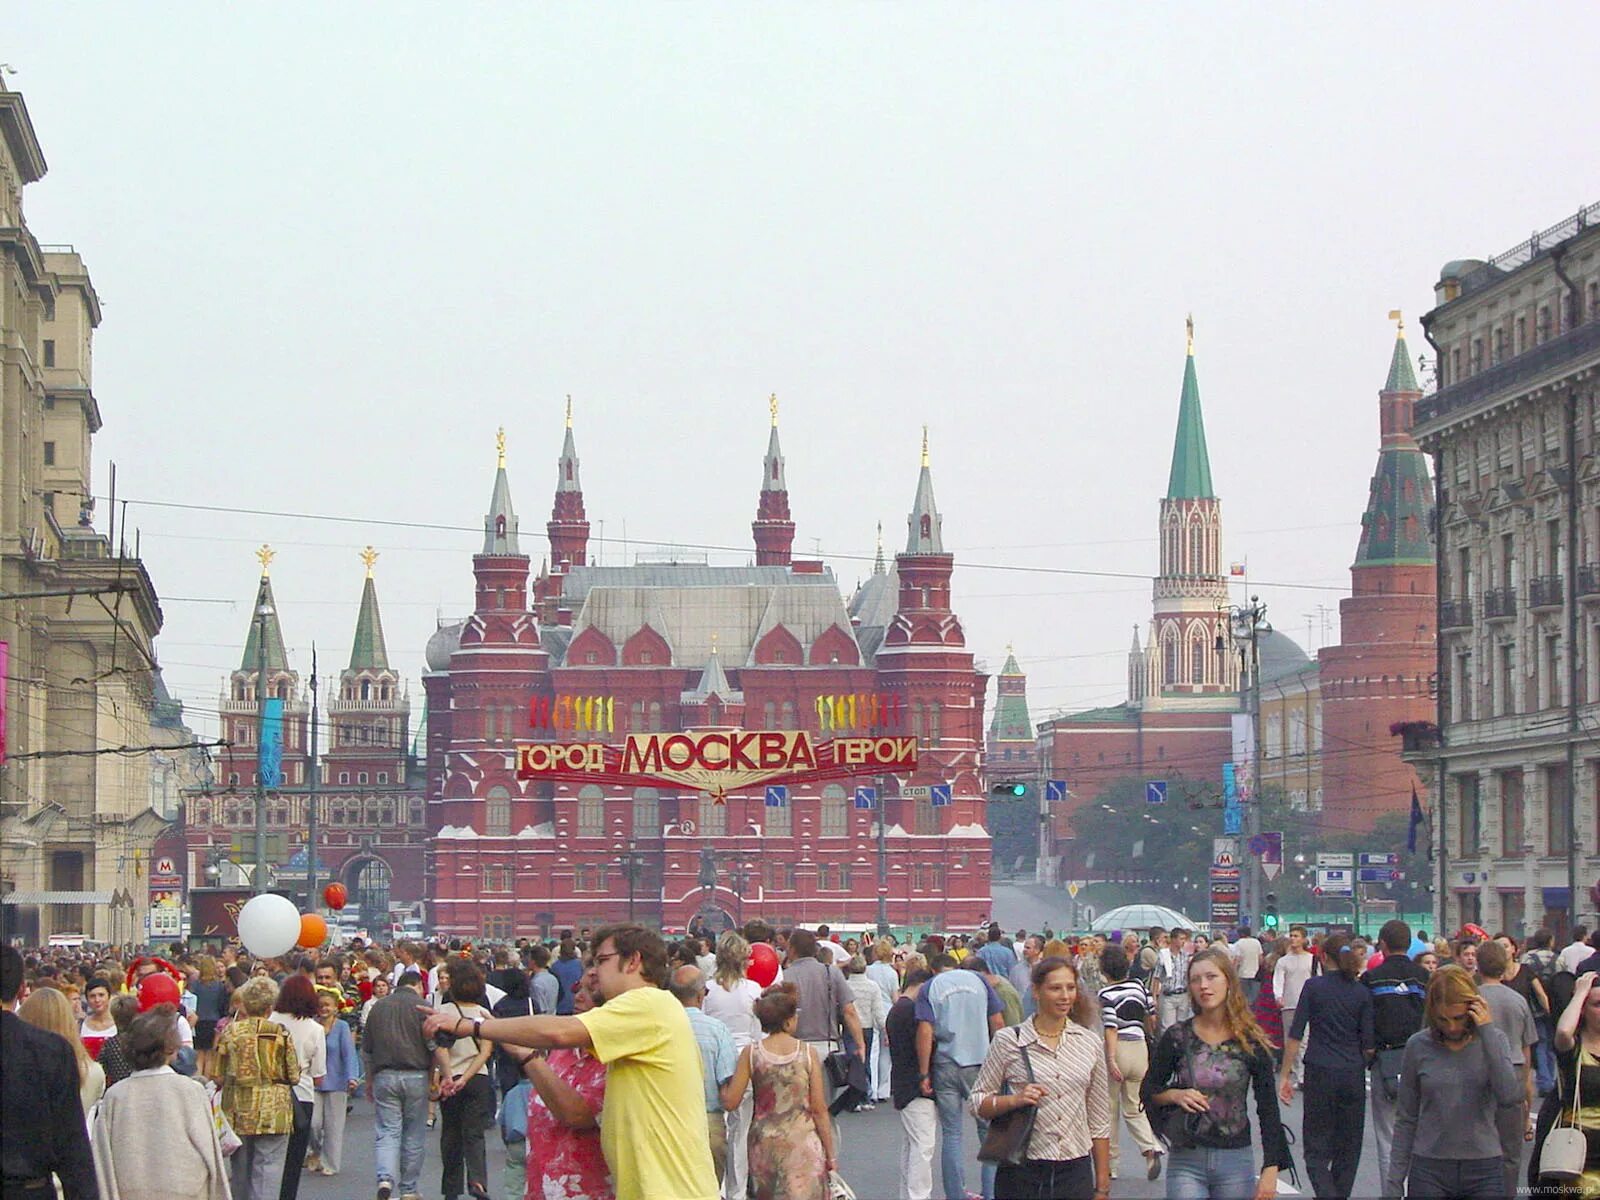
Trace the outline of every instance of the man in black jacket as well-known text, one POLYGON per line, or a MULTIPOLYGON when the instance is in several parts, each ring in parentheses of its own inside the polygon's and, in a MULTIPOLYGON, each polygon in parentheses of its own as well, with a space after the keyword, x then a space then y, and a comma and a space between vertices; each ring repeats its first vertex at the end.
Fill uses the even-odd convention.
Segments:
POLYGON ((65 1200, 97 1200, 99 1196, 84 1116, 79 1097, 79 1075, 73 1051, 63 1038, 25 1023, 12 1011, 23 981, 23 962, 16 948, 0 946, 0 1200, 54 1200, 53 1174, 60 1180, 65 1200))
POLYGON ((1380 965, 1364 973, 1361 978, 1373 993, 1376 1052, 1373 1062, 1370 1092, 1375 1140, 1379 1158, 1379 1179, 1387 1178, 1393 1137, 1401 1055, 1407 1040, 1422 1027, 1428 972, 1407 956, 1413 933, 1404 921, 1390 920, 1379 931, 1384 957, 1380 965))

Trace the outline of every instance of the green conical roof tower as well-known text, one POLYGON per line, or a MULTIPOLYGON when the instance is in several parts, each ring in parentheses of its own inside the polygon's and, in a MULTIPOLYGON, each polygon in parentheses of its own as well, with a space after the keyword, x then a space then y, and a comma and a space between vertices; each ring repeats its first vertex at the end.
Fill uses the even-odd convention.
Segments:
POLYGON ((1187 321, 1188 333, 1187 354, 1181 396, 1179 418, 1169 479, 1167 499, 1215 499, 1195 368, 1193 342, 1193 317, 1187 321))
POLYGON ((1033 742, 1034 734, 1026 696, 1026 676, 1021 670, 1012 649, 1008 646, 1008 657, 997 679, 997 699, 990 729, 990 740, 998 742, 1033 742))
POLYGON ((1421 395, 1403 334, 1403 322, 1398 311, 1389 314, 1397 323, 1397 335, 1387 378, 1380 392, 1381 447, 1362 521, 1362 531, 1354 567, 1431 566, 1436 558, 1431 529, 1432 492, 1427 458, 1411 436, 1415 402, 1421 395))
POLYGON ((269 566, 276 553, 264 544, 256 553, 262 569, 256 600, 252 608, 247 638, 240 669, 244 671, 257 671, 260 665, 258 659, 262 622, 259 614, 266 608, 265 630, 266 634, 266 665, 269 670, 288 670, 286 650, 269 576, 269 566))
POLYGON ((373 576, 373 565, 379 555, 369 546, 361 553, 366 566, 366 575, 349 666, 351 670, 369 669, 388 670, 389 666, 373 576))

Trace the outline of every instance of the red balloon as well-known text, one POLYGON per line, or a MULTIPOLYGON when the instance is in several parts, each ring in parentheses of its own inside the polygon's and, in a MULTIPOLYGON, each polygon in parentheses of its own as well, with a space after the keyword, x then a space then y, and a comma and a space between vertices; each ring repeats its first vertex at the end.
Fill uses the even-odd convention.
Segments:
POLYGON ((160 1004, 167 1003, 177 1005, 180 1001, 180 990, 176 981, 169 975, 157 972, 144 978, 140 983, 138 989, 138 1007, 140 1012, 145 1012, 160 1004))
POLYGON ((750 958, 747 970, 747 976, 764 988, 769 986, 776 980, 779 970, 779 959, 773 947, 766 943, 754 943, 751 948, 750 958))
POLYGON ((347 905, 348 893, 344 884, 335 882, 328 885, 323 892, 323 899, 329 908, 336 911, 341 910, 347 905))

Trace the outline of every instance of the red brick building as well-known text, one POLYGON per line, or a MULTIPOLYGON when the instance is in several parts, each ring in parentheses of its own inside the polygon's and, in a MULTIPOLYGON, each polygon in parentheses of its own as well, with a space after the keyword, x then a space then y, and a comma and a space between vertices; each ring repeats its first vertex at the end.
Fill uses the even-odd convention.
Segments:
MULTIPOLYGON (((336 879, 348 886, 351 907, 368 925, 381 926, 393 906, 421 901, 427 829, 421 780, 411 765, 408 689, 388 661, 373 573, 376 554, 369 549, 363 555, 367 566, 349 664, 339 672, 338 686, 324 695, 319 716, 318 887, 336 879)), ((253 612, 254 616, 240 664, 220 701, 221 737, 232 744, 221 753, 212 787, 185 795, 184 825, 188 883, 194 887, 206 880, 209 866, 220 883, 239 883, 237 863, 253 863, 259 708, 256 693, 260 639, 266 637, 267 695, 284 700, 283 786, 267 793, 268 858, 274 885, 299 894, 307 885, 311 702, 298 672, 290 666, 268 568, 272 553, 262 548, 263 568, 253 612)))
POLYGON ((854 806, 856 786, 877 786, 885 797, 888 918, 896 925, 968 926, 989 914, 990 851, 979 775, 985 678, 976 670, 950 599, 954 557, 945 551, 925 446, 904 550, 846 599, 823 563, 792 558, 793 530, 775 407, 754 523, 755 564, 743 568, 647 559, 619 567, 592 564, 570 408, 547 535, 550 557, 529 588, 531 558, 521 543, 502 446, 481 550, 472 561, 477 594, 471 616, 440 628, 427 645, 427 794, 433 846, 428 872, 431 923, 440 933, 510 937, 628 916, 680 930, 699 914, 716 921, 872 923, 878 896, 876 812, 854 806), (724 804, 696 791, 519 781, 514 760, 518 740, 620 740, 629 733, 729 727, 800 730, 824 737, 850 730, 855 698, 893 698, 896 728, 919 738, 921 765, 913 778, 873 777, 790 787, 787 802, 772 805, 762 787, 729 793, 724 804), (899 787, 950 783, 951 803, 900 796, 899 787))
MULTIPOLYGON (((1388 377, 1379 394, 1381 444, 1352 575, 1353 594, 1341 602, 1341 642, 1321 650, 1316 664, 1282 632, 1267 633, 1259 640, 1264 703, 1287 690, 1321 687, 1299 741, 1268 732, 1262 749, 1264 777, 1309 775, 1321 783, 1303 791, 1308 808, 1327 812, 1331 825, 1343 831, 1370 825, 1385 812, 1406 811, 1416 774, 1400 757, 1401 741, 1388 731, 1395 722, 1433 719, 1430 682, 1434 668, 1434 557, 1427 463, 1410 434, 1413 408, 1420 396, 1403 337, 1397 340, 1388 377)), ((1168 488, 1160 510, 1160 573, 1153 583, 1153 617, 1143 646, 1136 626, 1128 661, 1128 700, 1120 705, 1057 716, 1039 726, 1041 774, 1069 781, 1070 801, 1053 809, 1039 874, 1047 882, 1094 876, 1085 863, 1088 850, 1073 845, 1071 817, 1116 782, 1131 779, 1184 779, 1192 788, 1219 789, 1222 766, 1235 758, 1233 726, 1243 706, 1239 656, 1215 652, 1216 638, 1228 635, 1225 613, 1230 598, 1220 556, 1221 510, 1212 485, 1191 338, 1168 488)))

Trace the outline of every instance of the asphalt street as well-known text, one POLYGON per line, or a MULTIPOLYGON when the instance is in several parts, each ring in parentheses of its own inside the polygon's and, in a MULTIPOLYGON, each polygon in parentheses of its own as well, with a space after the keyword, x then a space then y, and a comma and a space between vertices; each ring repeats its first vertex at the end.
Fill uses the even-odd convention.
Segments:
MULTIPOLYGON (((862 1200, 895 1200, 902 1195, 898 1166, 901 1138, 899 1117, 886 1103, 869 1113, 841 1115, 841 1173, 862 1200)), ((364 1097, 357 1100, 347 1126, 343 1169, 338 1177, 303 1174, 300 1196, 312 1200, 358 1200, 375 1195, 372 1106, 364 1097)), ((1165 1180, 1147 1181, 1144 1160, 1124 1130, 1122 1141, 1122 1169, 1112 1191, 1113 1199, 1164 1197, 1165 1180)), ((1311 1195, 1300 1147, 1301 1105, 1298 1098, 1285 1109, 1285 1121, 1295 1137, 1293 1152, 1300 1176, 1299 1188, 1284 1180, 1279 1195, 1311 1195)), ((1377 1160, 1369 1121, 1354 1196, 1358 1199, 1379 1196, 1377 1160)), ((441 1197, 438 1129, 431 1130, 422 1183, 422 1194, 432 1200, 441 1197)), ((504 1153, 496 1130, 486 1134, 493 1195, 501 1200, 504 1153)), ((970 1163, 967 1186, 976 1192, 979 1182, 974 1126, 968 1123, 966 1140, 970 1163)), ((936 1149, 934 1173, 934 1196, 942 1196, 936 1149)), ((520 1192, 508 1200, 522 1200, 520 1192)))

